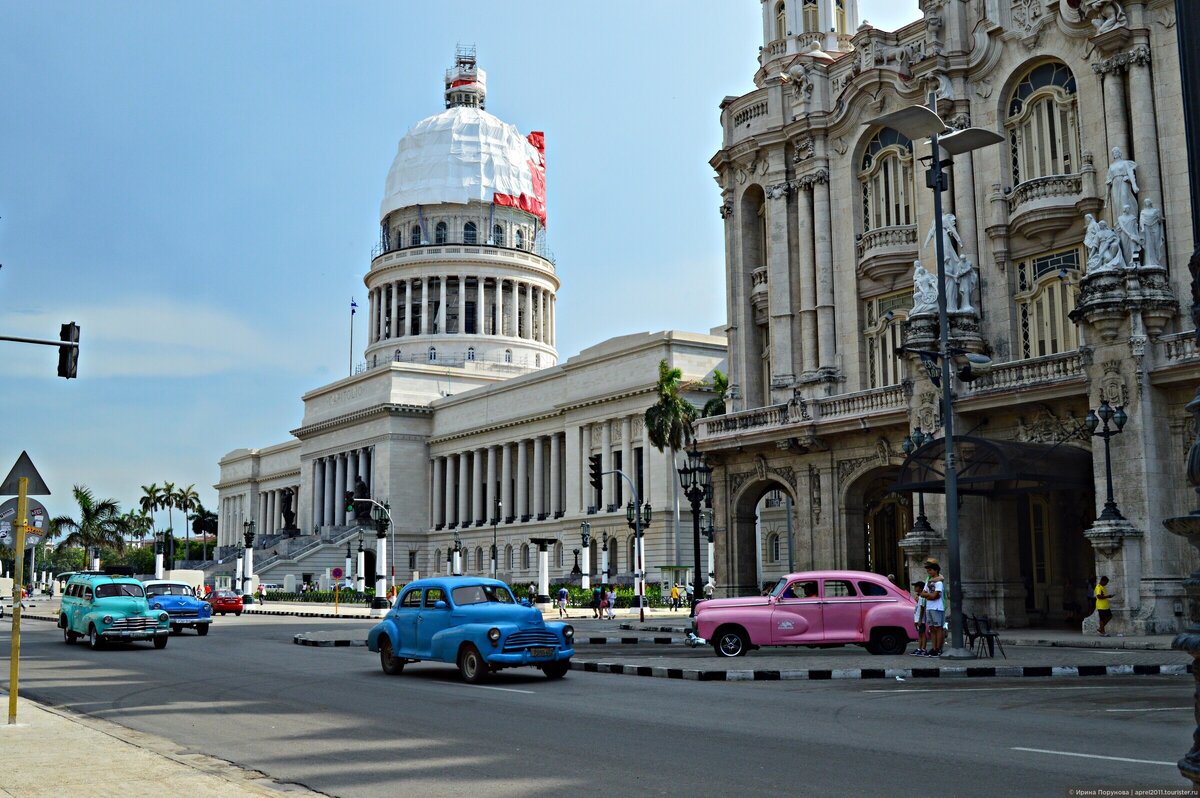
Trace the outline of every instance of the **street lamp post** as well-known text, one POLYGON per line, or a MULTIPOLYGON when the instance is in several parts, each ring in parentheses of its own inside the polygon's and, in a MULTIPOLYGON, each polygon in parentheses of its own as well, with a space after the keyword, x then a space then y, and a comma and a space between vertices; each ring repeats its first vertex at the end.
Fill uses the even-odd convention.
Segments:
POLYGON ((696 603, 702 594, 700 547, 701 523, 701 503, 711 501, 712 491, 712 468, 706 465, 693 440, 691 449, 685 452, 686 459, 684 465, 678 469, 681 487, 685 496, 690 503, 693 519, 693 539, 694 557, 693 580, 693 596, 690 605, 690 616, 694 618, 696 603))
POLYGON ((493 535, 493 540, 491 552, 492 575, 494 579, 498 579, 498 551, 497 528, 498 522, 500 518, 502 509, 502 503, 498 498, 495 504, 494 513, 492 517, 493 535))
POLYGON ((581 586, 585 591, 590 590, 590 572, 591 568, 590 551, 591 540, 590 523, 586 521, 580 523, 581 533, 582 567, 581 586))
POLYGON ((462 544, 459 533, 456 529, 453 534, 453 544, 451 564, 451 575, 458 576, 462 574, 461 561, 462 544))
POLYGON ((1104 440, 1107 493, 1106 502, 1098 520, 1103 521, 1124 520, 1115 502, 1114 495, 1110 450, 1110 438, 1122 433, 1128 418, 1123 408, 1119 406, 1114 410, 1106 400, 1102 400, 1099 408, 1094 411, 1089 409, 1085 419, 1085 424, 1091 435, 1100 437, 1104 440), (1115 425, 1115 429, 1110 428, 1110 421, 1115 425))
POLYGON ((253 597, 249 592, 253 587, 253 546, 255 535, 255 520, 244 521, 245 556, 243 563, 243 573, 241 585, 239 590, 242 594, 244 603, 254 603, 253 597))
POLYGON ((943 425, 945 441, 945 492, 947 537, 949 561, 949 593, 951 617, 951 645, 943 655, 946 659, 971 659, 974 654, 964 646, 963 632, 961 560, 958 521, 958 492, 955 456, 951 357, 954 352, 950 345, 947 300, 942 193, 948 189, 948 180, 944 168, 952 163, 950 159, 942 161, 942 149, 951 157, 1002 142, 1006 139, 992 131, 973 127, 949 132, 945 123, 936 112, 936 95, 929 94, 929 106, 910 106, 868 121, 866 125, 889 127, 914 140, 929 137, 931 149, 931 163, 926 175, 927 186, 934 191, 935 250, 937 263, 938 312, 939 334, 938 338, 943 425))
POLYGON ((607 587, 609 576, 609 562, 608 543, 609 539, 607 529, 602 534, 601 567, 601 585, 607 587))
POLYGON ((358 546, 356 574, 355 583, 356 592, 362 594, 365 590, 365 562, 364 533, 360 527, 358 534, 358 546))
MULTIPOLYGON (((920 427, 915 427, 911 435, 903 440, 901 447, 906 457, 922 446, 933 441, 934 437, 932 433, 923 432, 920 427)), ((912 527, 913 531, 926 532, 933 532, 932 528, 926 516, 923 492, 918 492, 918 515, 912 527)))
POLYGON ((154 534, 155 542, 155 578, 160 580, 164 578, 164 541, 162 532, 157 532, 154 534))
MULTIPOLYGON (((388 589, 388 572, 386 566, 390 552, 388 545, 388 527, 394 528, 390 514, 390 509, 386 503, 382 505, 372 501, 372 518, 376 527, 376 573, 375 594, 371 606, 372 610, 386 610, 390 604, 387 597, 388 589)), ((392 574, 394 586, 394 568, 392 574)))
MULTIPOLYGON (((643 528, 651 524, 652 512, 651 505, 647 502, 639 508, 635 500, 631 499, 627 505, 626 510, 627 523, 635 533, 635 550, 636 554, 635 577, 637 590, 640 623, 645 621, 645 586, 643 528)), ((636 488, 633 492, 636 498, 636 488)))

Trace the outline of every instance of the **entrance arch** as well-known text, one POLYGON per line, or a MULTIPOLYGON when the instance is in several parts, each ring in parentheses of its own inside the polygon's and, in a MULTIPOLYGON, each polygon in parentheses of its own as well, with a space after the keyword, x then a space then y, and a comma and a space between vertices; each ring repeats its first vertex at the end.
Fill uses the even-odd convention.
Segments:
MULTIPOLYGON (((786 541, 780 545, 782 563, 770 563, 774 568, 765 569, 763 560, 769 535, 781 534, 786 524, 784 497, 791 499, 794 532, 799 530, 796 521, 797 500, 792 487, 769 471, 766 476, 761 476, 744 486, 730 505, 731 516, 727 520, 727 529, 731 531, 725 538, 718 557, 725 560, 724 576, 727 584, 717 586, 726 595, 756 595, 762 591, 762 581, 781 567, 787 570, 786 541), (778 495, 781 500, 778 507, 772 506, 770 510, 781 529, 764 530, 759 523, 760 504, 770 495, 778 495)), ((795 563, 800 568, 807 558, 798 558, 795 563)))
POLYGON ((911 530, 913 522, 912 498, 910 494, 896 493, 892 489, 900 472, 899 466, 888 465, 875 468, 863 474, 849 485, 845 495, 846 541, 846 567, 850 569, 868 571, 891 577, 895 583, 903 586, 907 581, 907 569, 904 552, 899 546, 899 542, 911 530))

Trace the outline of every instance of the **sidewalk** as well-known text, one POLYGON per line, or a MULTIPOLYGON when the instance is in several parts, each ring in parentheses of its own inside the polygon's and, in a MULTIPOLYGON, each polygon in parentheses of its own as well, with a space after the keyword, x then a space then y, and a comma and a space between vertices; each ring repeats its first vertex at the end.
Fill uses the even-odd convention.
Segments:
POLYGON ((165 795, 196 795, 220 798, 278 796, 283 792, 299 796, 320 795, 299 785, 272 781, 260 773, 205 755, 185 753, 181 748, 160 738, 136 732, 107 721, 86 717, 18 698, 17 725, 7 725, 7 692, 0 691, 5 716, 0 727, 0 750, 9 766, 0 769, 0 795, 4 798, 54 798, 76 794, 99 798, 160 798, 165 795))

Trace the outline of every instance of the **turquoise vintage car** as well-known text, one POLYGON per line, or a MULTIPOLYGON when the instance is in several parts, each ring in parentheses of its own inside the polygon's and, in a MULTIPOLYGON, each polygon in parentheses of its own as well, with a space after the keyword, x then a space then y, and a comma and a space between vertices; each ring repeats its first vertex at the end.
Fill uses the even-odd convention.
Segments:
POLYGON ((544 621, 540 611, 517 603, 507 585, 497 580, 468 577, 447 577, 417 580, 404 587, 386 617, 368 633, 368 650, 379 653, 382 670, 389 675, 399 674, 407 662, 430 661, 455 663, 463 679, 471 684, 483 681, 490 673, 506 668, 536 666, 550 679, 562 678, 568 672, 573 651, 574 629, 568 624, 544 621))
POLYGON ((69 579, 62 598, 58 624, 63 630, 65 643, 72 644, 80 637, 86 637, 91 648, 99 649, 108 641, 152 640, 156 649, 166 648, 170 633, 169 616, 165 611, 152 609, 147 602, 143 585, 135 579, 95 573, 77 573, 69 579))

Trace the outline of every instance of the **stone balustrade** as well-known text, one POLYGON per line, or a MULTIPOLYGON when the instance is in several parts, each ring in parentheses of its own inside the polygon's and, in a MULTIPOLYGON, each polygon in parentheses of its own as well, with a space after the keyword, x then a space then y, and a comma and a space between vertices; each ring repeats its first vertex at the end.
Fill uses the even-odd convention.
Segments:
POLYGON ((907 404, 903 385, 894 385, 824 398, 816 401, 817 420, 824 421, 847 417, 853 417, 901 409, 907 404))
POLYGON ((793 424, 807 424, 836 421, 903 409, 907 401, 904 386, 894 385, 814 400, 778 404, 697 420, 694 425, 695 436, 701 442, 729 435, 770 430, 793 424))
POLYGON ((753 120, 767 115, 769 111, 769 107, 768 100, 764 97, 747 103, 738 108, 736 105, 732 112, 733 124, 738 127, 748 123, 753 120))
POLYGON ((1082 377, 1084 373, 1084 356, 1082 352, 1075 351, 1041 357, 1009 362, 995 365, 991 373, 972 382, 964 391, 971 393, 1002 390, 1009 391, 1024 389, 1082 377))
POLYGON ((785 423, 787 419, 787 404, 779 404, 695 420, 694 430, 698 441, 702 441, 726 434, 777 427, 785 423))
POLYGON ((1073 202, 1082 192, 1082 177, 1079 173, 1069 175, 1056 175, 1031 179, 1016 185, 1008 199, 1010 213, 1014 213, 1024 204, 1040 200, 1064 198, 1073 202))
POLYGON ((1184 332, 1161 336, 1158 340, 1163 346, 1163 357, 1166 365, 1176 365, 1191 362, 1200 358, 1200 352, 1197 348, 1196 335, 1195 329, 1184 332))
POLYGON ((914 256, 917 245, 917 229, 915 225, 883 227, 864 232, 856 243, 857 256, 861 260, 869 257, 874 250, 886 248, 901 248, 914 251, 914 256))

